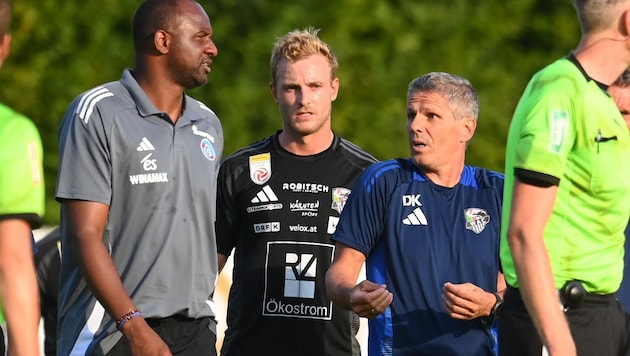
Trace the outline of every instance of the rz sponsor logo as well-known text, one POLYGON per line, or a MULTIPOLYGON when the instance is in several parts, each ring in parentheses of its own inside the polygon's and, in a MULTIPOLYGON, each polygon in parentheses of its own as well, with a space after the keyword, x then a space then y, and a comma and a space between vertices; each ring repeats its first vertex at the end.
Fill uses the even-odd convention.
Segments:
POLYGON ((325 320, 332 320, 332 301, 327 297, 325 292, 324 277, 334 254, 334 246, 330 244, 290 241, 273 241, 267 243, 267 253, 265 261, 265 288, 262 305, 262 315, 289 318, 303 318, 325 320))
POLYGON ((287 253, 285 256, 285 280, 284 297, 296 297, 313 299, 314 297, 316 272, 317 270, 317 258, 312 254, 307 254, 287 253))
POLYGON ((256 233, 260 233, 279 232, 280 230, 280 222, 267 222, 263 223, 253 224, 254 232, 256 233))

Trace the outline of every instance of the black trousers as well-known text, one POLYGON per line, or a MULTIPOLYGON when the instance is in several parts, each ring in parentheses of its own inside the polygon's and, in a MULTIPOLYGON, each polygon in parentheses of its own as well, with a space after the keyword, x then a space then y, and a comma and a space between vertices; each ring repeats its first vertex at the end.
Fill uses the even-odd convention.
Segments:
MULTIPOLYGON (((630 320, 623 307, 613 294, 609 295, 603 295, 587 294, 583 303, 579 306, 567 309, 565 313, 577 351, 579 356, 600 356, 604 355, 617 356, 630 356, 630 320)), ((498 326, 499 355, 542 356, 542 344, 535 328, 529 316, 520 294, 517 288, 508 287, 504 297, 504 301, 497 316, 498 326)), ((558 299, 558 308, 560 308, 560 300, 558 299)))
MULTIPOLYGON (((193 319, 175 316, 159 319, 146 319, 147 324, 158 334, 169 347, 173 355, 182 356, 216 356, 216 335, 210 328, 210 318, 193 319)), ((127 339, 124 335, 122 338, 107 355, 114 356, 131 356, 131 350, 127 339)))
POLYGON ((6 348, 4 340, 4 332, 2 327, 0 327, 0 356, 4 356, 6 353, 6 348))

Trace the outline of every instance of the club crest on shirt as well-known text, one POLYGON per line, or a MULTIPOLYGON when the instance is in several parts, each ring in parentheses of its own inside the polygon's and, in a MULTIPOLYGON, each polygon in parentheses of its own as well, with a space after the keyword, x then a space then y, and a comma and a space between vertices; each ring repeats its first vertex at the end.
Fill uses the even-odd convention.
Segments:
POLYGON ((332 204, 331 208, 336 210, 340 215, 346 203, 351 192, 351 190, 343 187, 336 187, 332 189, 332 204))
POLYGON ((484 230, 486 226, 490 221, 490 216, 485 209, 477 208, 469 208, 464 210, 465 220, 466 221, 465 225, 466 229, 470 230, 477 234, 479 234, 484 230))
POLYGON ((249 164, 250 178, 253 183, 260 185, 265 184, 270 178, 272 173, 271 168, 271 156, 269 152, 248 157, 249 159, 249 164))
POLYGON ((213 162, 216 158, 216 152, 211 142, 208 138, 203 138, 201 142, 200 143, 200 147, 201 151, 205 158, 213 162))

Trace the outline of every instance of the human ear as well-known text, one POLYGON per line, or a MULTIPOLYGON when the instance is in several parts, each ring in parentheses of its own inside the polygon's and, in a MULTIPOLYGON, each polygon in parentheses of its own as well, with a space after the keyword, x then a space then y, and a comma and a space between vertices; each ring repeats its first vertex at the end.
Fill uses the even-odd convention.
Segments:
POLYGON ((161 30, 157 30, 154 35, 154 45, 157 51, 163 54, 169 53, 168 52, 170 44, 170 35, 167 31, 161 30))
POLYGON ((473 136, 476 129, 477 121, 475 118, 471 117, 464 117, 462 120, 462 126, 461 124, 462 129, 461 132, 462 142, 468 142, 473 136))
POLYGON ((5 34, 0 36, 0 67, 4 61, 8 56, 10 52, 11 35, 9 34, 5 34))

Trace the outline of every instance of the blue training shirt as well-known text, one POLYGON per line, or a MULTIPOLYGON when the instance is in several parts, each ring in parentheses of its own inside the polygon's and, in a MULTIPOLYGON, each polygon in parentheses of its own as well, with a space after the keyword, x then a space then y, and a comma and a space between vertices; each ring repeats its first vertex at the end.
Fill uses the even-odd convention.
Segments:
POLYGON ((617 297, 623 305, 626 312, 630 312, 630 221, 625 231, 624 256, 624 276, 620 287, 617 293, 617 297))
POLYGON ((460 283, 470 282, 488 291, 495 291, 500 267, 499 250, 503 180, 503 174, 465 165, 459 184, 451 188, 436 185, 415 167, 411 159, 397 159, 374 164, 359 178, 342 214, 333 239, 365 254, 367 279, 387 286, 394 296, 391 306, 376 318, 369 321, 369 335, 368 350, 371 355, 493 355, 494 340, 488 324, 479 319, 465 321, 453 319, 445 312, 441 299, 443 283, 460 283))

